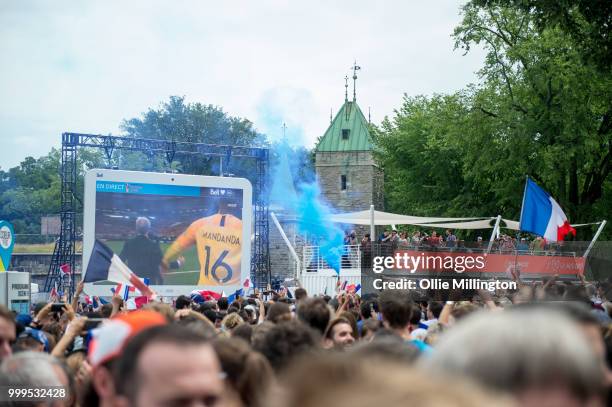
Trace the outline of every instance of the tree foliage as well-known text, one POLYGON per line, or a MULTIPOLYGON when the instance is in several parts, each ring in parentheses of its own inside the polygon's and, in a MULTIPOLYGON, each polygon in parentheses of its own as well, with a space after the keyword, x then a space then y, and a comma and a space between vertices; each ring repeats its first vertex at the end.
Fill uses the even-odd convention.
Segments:
POLYGON ((463 22, 454 30, 455 46, 468 52, 475 45, 486 49, 486 58, 479 74, 480 82, 451 95, 405 98, 402 106, 374 132, 379 149, 377 156, 386 171, 387 199, 391 209, 411 213, 460 215, 495 215, 499 213, 507 217, 518 217, 525 176, 530 175, 556 198, 574 222, 607 218, 612 207, 610 169, 612 154, 612 75, 595 62, 585 58, 573 35, 555 24, 543 25, 541 15, 518 6, 475 1, 463 6, 463 22))

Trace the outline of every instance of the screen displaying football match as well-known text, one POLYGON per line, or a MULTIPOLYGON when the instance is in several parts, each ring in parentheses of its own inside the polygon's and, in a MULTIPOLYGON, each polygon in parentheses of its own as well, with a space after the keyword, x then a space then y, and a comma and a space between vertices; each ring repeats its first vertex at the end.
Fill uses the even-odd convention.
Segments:
MULTIPOLYGON (((93 238, 97 244, 103 244, 122 260, 133 273, 153 286, 202 286, 222 288, 239 286, 244 278, 248 277, 250 259, 243 259, 244 253, 249 253, 250 239, 244 233, 250 231, 250 222, 245 228, 243 216, 244 189, 229 185, 233 180, 228 178, 183 176, 183 181, 198 181, 199 185, 177 185, 181 177, 172 177, 173 184, 95 179, 95 209, 93 231, 93 238)), ((152 174, 138 173, 150 179, 152 174)), ((109 283, 102 280, 96 284, 109 283)), ((164 178, 168 174, 157 174, 164 178)), ((93 247, 92 243, 85 246, 93 247)))

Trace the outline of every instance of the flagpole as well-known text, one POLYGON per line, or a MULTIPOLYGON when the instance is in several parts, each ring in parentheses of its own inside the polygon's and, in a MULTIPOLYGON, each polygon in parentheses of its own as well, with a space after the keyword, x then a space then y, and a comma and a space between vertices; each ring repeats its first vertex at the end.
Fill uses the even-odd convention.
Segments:
POLYGON ((492 247, 493 243, 496 233, 499 229, 499 227, 501 219, 501 215, 498 215, 489 241, 487 249, 487 253, 489 253, 492 247))
POLYGON ((521 231, 522 220, 523 216, 524 207, 526 195, 528 182, 529 181, 529 177, 530 176, 526 175, 526 179, 524 188, 524 192, 522 200, 521 211, 519 219, 519 231, 521 231))
POLYGON ((596 241, 603 230, 607 222, 608 221, 604 220, 600 223, 600 225, 596 233, 590 243, 583 256, 583 258, 587 258, 596 241))

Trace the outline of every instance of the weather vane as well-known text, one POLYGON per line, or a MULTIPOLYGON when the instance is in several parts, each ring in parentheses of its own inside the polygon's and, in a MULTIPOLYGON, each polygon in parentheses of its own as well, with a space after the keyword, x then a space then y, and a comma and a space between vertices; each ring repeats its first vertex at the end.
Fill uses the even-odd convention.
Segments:
POLYGON ((357 76, 356 72, 362 68, 356 64, 356 60, 355 59, 353 67, 351 68, 353 71, 353 91, 354 89, 353 96, 353 102, 357 101, 356 100, 356 84, 357 76))

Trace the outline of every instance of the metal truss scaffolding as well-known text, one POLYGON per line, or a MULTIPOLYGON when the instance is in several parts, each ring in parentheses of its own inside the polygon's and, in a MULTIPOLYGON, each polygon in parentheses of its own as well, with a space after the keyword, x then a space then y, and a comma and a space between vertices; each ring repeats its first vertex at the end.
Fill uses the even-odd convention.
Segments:
POLYGON ((45 284, 45 292, 49 292, 54 287, 61 289, 72 297, 75 287, 74 278, 63 278, 60 268, 65 265, 70 268, 74 277, 77 235, 76 230, 77 176, 77 149, 81 147, 102 149, 110 163, 114 152, 119 150, 144 152, 149 157, 160 155, 170 163, 178 156, 220 157, 221 167, 229 165, 230 158, 255 159, 257 171, 253 194, 254 218, 254 238, 251 262, 251 279, 257 287, 264 288, 271 281, 269 255, 268 190, 266 181, 269 164, 269 150, 265 148, 170 141, 166 140, 144 139, 73 133, 62 133, 61 170, 61 205, 60 209, 61 225, 60 237, 56 242, 54 252, 45 284))

